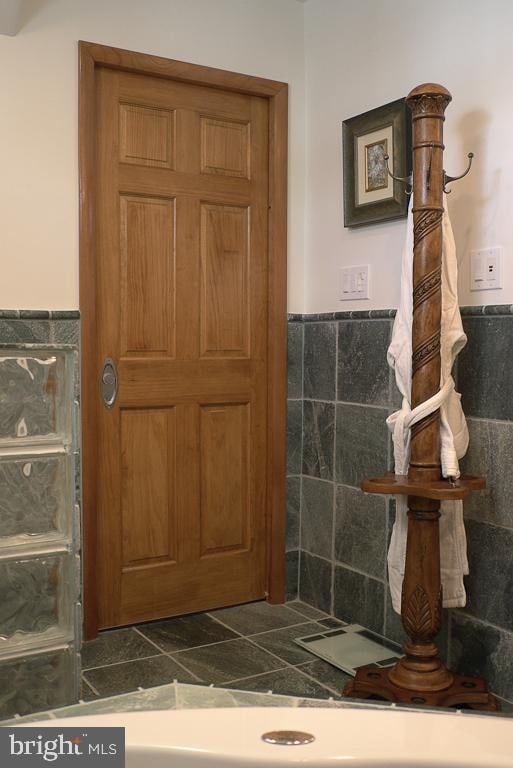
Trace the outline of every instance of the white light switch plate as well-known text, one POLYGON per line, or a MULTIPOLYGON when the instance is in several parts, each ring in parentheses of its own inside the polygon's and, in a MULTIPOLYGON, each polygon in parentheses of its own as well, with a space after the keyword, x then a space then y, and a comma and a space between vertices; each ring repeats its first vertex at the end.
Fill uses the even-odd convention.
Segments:
POLYGON ((471 251, 470 254, 470 290, 476 291, 502 288, 502 246, 497 246, 471 251))
POLYGON ((340 269, 339 280, 339 297, 340 301, 349 300, 369 299, 369 289, 370 265, 359 265, 355 266, 344 267, 340 269))

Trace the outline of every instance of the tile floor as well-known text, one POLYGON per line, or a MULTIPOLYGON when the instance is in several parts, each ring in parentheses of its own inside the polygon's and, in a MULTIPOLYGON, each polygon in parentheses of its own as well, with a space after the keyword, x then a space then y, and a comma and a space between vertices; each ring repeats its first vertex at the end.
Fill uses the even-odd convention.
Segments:
POLYGON ((295 601, 278 607, 261 602, 103 632, 97 639, 85 643, 82 650, 82 700, 89 701, 173 682, 214 685, 218 687, 321 699, 339 698, 349 676, 294 644, 294 638, 318 632, 321 628, 340 626, 344 624, 301 602, 295 601))

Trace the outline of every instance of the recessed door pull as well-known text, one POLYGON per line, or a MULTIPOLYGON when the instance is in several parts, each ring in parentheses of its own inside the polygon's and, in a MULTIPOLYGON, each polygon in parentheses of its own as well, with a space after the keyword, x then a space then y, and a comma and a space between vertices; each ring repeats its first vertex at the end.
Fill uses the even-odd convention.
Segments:
POLYGON ((104 405, 108 408, 112 408, 116 400, 118 387, 118 381, 116 367, 114 362, 111 358, 107 358, 104 363, 101 376, 101 394, 104 405))

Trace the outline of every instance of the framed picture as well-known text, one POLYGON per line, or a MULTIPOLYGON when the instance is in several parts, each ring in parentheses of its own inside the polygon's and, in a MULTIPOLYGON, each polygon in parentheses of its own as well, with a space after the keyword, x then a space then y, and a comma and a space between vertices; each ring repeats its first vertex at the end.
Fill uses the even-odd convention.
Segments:
POLYGON ((411 116, 404 97, 403 98, 344 121, 343 126, 344 227, 353 227, 396 219, 407 216, 408 198, 406 184, 392 180, 386 168, 385 156, 388 155, 388 165, 394 176, 407 177, 411 172, 411 116))

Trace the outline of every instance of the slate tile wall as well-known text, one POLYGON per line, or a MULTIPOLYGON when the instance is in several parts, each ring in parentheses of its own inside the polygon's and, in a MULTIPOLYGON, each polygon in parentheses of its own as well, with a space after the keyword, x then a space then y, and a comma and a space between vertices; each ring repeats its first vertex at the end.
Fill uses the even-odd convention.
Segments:
POLYGON ((288 325, 288 377, 287 410, 287 514, 286 555, 286 599, 296 599, 298 594, 301 490, 302 480, 303 426, 303 383, 304 325, 300 316, 295 320, 291 315, 288 325))
MULTIPOLYGON (((288 512, 290 531, 287 541, 288 587, 290 596, 297 593, 302 600, 345 620, 356 621, 402 644, 405 638, 400 619, 392 609, 387 582, 386 553, 395 515, 393 498, 365 495, 359 489, 361 479, 378 474, 393 465, 392 447, 384 419, 400 405, 400 397, 385 358, 395 312, 387 310, 293 317, 289 325, 289 475, 287 479, 290 497, 288 512)), ((465 504, 470 574, 466 581, 468 600, 466 608, 444 612, 444 623, 437 639, 443 658, 457 671, 485 675, 496 695, 513 702, 513 460, 513 306, 461 308, 468 342, 458 361, 458 384, 469 426, 470 446, 462 470, 487 476, 487 491, 473 494, 465 504)))

